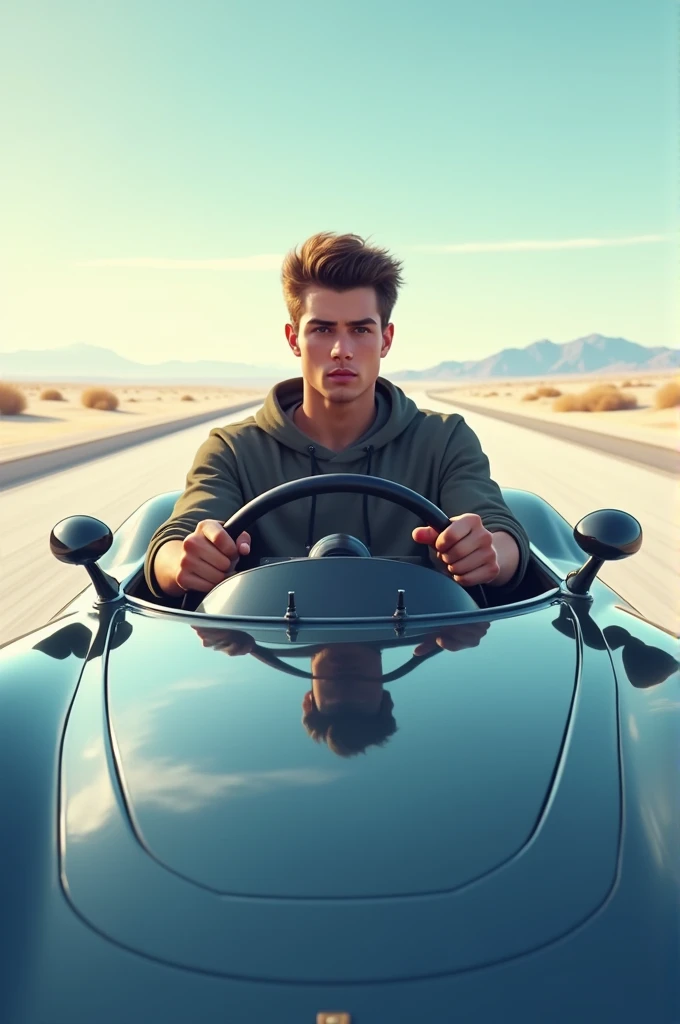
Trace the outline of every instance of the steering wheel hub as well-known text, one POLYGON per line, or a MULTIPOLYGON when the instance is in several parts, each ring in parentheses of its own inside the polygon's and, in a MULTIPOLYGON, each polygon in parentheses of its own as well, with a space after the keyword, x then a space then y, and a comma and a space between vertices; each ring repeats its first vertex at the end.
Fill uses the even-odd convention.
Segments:
POLYGON ((334 557, 371 557, 370 551, 364 543, 352 535, 341 533, 334 533, 326 536, 317 541, 309 552, 308 558, 334 557))

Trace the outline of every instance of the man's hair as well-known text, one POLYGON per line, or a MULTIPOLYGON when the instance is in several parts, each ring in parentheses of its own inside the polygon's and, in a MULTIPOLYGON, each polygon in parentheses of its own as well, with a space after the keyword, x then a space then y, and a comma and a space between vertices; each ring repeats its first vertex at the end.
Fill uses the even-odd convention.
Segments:
POLYGON ((303 724, 308 734, 317 742, 324 741, 331 750, 339 756, 348 757, 364 752, 371 745, 383 746, 397 730, 396 721, 392 713, 393 701, 388 691, 384 691, 378 712, 373 715, 367 715, 356 712, 346 711, 331 716, 323 714, 314 706, 307 714, 303 715, 303 724))
POLYGON ((369 246, 359 235, 322 232, 309 237, 298 249, 291 250, 284 259, 281 276, 284 296, 291 322, 297 333, 302 313, 304 291, 310 284, 341 291, 362 287, 371 287, 375 289, 382 330, 389 323, 399 287, 403 282, 401 271, 402 263, 383 249, 369 246))

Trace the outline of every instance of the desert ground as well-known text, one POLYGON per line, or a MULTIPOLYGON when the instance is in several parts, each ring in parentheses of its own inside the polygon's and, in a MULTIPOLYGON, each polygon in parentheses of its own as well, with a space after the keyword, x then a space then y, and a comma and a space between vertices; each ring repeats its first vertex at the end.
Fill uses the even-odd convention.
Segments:
MULTIPOLYGON (((399 384, 408 393, 415 390, 472 406, 481 411, 499 409, 540 420, 546 419, 672 448, 677 447, 680 440, 680 407, 655 408, 657 388, 679 378, 676 371, 657 374, 566 377, 503 380, 450 383, 442 380, 410 382, 399 384), (601 412, 560 412, 553 409, 555 397, 539 397, 531 402, 522 399, 539 388, 554 387, 563 395, 579 393, 600 384, 614 384, 637 400, 636 408, 601 412)), ((0 460, 21 457, 39 450, 71 444, 162 422, 170 421, 242 403, 252 398, 257 403, 269 388, 263 385, 230 387, 171 384, 166 385, 104 384, 118 399, 118 408, 112 411, 85 407, 80 398, 87 384, 12 381, 26 397, 26 410, 16 415, 0 414, 0 460), (64 397, 60 402, 39 397, 46 388, 54 388, 64 397)))
POLYGON ((28 382, 12 381, 24 394, 27 401, 25 410, 17 415, 0 415, 0 460, 19 457, 40 448, 50 448, 134 429, 159 422, 176 420, 242 403, 252 398, 256 402, 264 396, 267 388, 199 386, 171 384, 162 386, 99 384, 93 385, 113 392, 119 400, 118 408, 112 411, 84 407, 80 395, 89 385, 81 383, 28 382), (46 388, 55 388, 63 397, 62 401, 41 399, 40 395, 46 388), (192 397, 183 400, 185 394, 192 397))
POLYGON ((590 375, 518 380, 491 380, 453 384, 441 381, 413 384, 408 390, 425 388, 429 394, 474 406, 481 411, 498 409, 537 419, 544 419, 666 447, 677 448, 680 441, 680 407, 655 408, 655 396, 659 387, 679 378, 676 370, 662 373, 637 375, 628 373, 622 375, 596 376, 590 375), (638 402, 635 408, 596 412, 554 411, 555 397, 539 397, 534 400, 522 400, 529 393, 535 393, 539 387, 551 387, 560 391, 562 395, 583 393, 586 389, 605 384, 616 385, 624 394, 634 396, 638 402))

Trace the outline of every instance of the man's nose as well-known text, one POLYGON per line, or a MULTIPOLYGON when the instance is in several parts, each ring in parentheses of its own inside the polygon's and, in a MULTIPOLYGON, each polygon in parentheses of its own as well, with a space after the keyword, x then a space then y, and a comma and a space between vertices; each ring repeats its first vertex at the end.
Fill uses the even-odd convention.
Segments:
POLYGON ((332 358, 344 358, 351 359, 353 356, 353 351, 352 340, 348 334, 341 332, 335 337, 331 352, 332 358))

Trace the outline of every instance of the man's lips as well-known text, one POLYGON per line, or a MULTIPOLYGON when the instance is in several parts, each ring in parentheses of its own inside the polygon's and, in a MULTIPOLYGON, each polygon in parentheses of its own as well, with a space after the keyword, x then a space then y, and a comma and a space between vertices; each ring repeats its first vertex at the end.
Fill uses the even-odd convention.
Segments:
POLYGON ((354 378, 357 374, 353 370, 347 369, 337 369, 330 372, 327 376, 334 378, 354 378))

